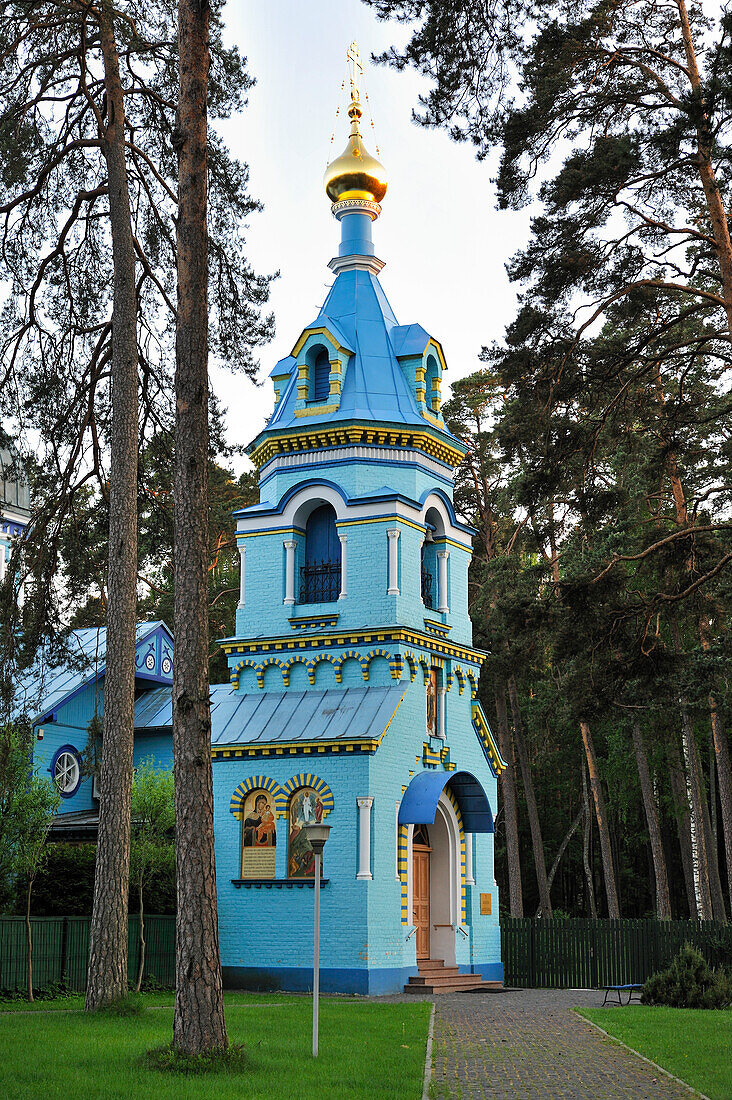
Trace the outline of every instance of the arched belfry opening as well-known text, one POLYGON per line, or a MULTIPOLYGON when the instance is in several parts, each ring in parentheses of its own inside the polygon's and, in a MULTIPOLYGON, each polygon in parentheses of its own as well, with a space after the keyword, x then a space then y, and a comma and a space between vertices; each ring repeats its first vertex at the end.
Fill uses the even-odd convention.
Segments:
POLYGON ((341 547, 336 526, 336 512, 330 504, 324 503, 315 508, 307 519, 305 533, 304 561, 300 573, 300 589, 299 604, 334 602, 339 596, 341 577, 341 547))

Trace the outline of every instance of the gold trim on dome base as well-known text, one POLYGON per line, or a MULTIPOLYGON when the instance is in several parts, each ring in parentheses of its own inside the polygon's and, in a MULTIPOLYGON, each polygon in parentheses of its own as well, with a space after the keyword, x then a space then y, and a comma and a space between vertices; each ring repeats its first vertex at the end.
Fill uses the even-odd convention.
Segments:
POLYGON ((342 199, 334 203, 331 208, 333 215, 337 218, 344 213, 349 212, 361 212, 369 214, 374 221, 380 214, 382 208, 378 202, 358 197, 349 197, 351 198, 342 199))

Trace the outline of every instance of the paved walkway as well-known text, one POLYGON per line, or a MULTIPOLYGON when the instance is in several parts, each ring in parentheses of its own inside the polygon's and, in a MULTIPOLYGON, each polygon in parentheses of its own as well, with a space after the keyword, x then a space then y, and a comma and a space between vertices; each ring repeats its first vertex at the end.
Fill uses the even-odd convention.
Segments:
POLYGON ((608 1039, 570 1010, 575 1006, 602 1006, 603 991, 518 990, 495 993, 444 995, 435 998, 432 1095, 437 1100, 578 1100, 585 1097, 594 1100, 689 1100, 695 1094, 608 1039))

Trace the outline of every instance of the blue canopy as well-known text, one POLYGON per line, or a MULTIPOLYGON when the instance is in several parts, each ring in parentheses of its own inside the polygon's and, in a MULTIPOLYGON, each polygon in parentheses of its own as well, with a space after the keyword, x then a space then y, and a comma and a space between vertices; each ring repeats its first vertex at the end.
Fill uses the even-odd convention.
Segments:
POLYGON ((487 797, 480 783, 470 772, 447 773, 442 771, 431 770, 421 772, 412 779, 402 799, 399 811, 399 824, 430 824, 434 822, 439 798, 444 788, 449 784, 458 801, 466 833, 494 832, 493 816, 487 797))

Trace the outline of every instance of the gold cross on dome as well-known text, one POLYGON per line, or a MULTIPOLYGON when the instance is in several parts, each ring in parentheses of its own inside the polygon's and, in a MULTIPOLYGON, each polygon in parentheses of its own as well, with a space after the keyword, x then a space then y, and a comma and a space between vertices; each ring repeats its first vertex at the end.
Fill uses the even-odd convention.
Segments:
POLYGON ((359 48, 355 41, 350 44, 347 53, 347 58, 350 65, 350 75, 351 97, 352 101, 359 101, 360 97, 359 78, 359 74, 363 77, 363 67, 361 62, 359 48))

